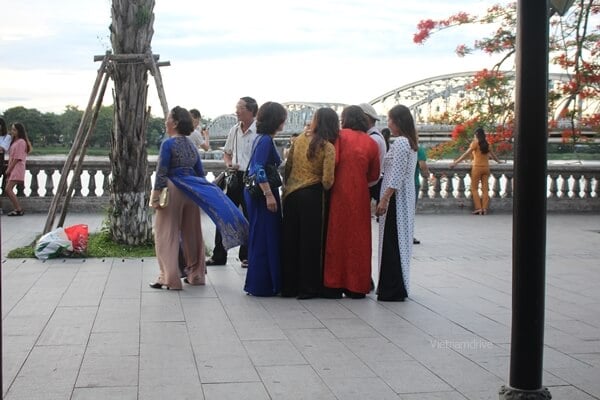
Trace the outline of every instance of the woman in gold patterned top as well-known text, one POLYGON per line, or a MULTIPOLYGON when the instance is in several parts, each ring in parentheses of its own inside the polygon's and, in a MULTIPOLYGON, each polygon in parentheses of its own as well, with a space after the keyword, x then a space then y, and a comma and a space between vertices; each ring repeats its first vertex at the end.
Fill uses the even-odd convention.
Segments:
POLYGON ((318 296, 322 288, 323 276, 322 272, 325 217, 326 204, 325 200, 326 192, 333 186, 335 165, 335 149, 333 143, 337 139, 339 131, 339 117, 332 108, 321 108, 316 111, 309 129, 298 136, 291 147, 285 167, 283 199, 283 241, 282 296, 306 299, 318 296))

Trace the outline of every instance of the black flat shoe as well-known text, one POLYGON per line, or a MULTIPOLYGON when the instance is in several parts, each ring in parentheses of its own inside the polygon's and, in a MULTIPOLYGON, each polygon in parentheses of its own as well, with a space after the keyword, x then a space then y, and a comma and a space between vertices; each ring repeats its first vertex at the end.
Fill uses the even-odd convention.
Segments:
POLYGON ((164 285, 160 283, 156 282, 157 283, 149 283, 149 287, 153 288, 154 289, 162 289, 163 286, 166 286, 168 290, 168 286, 164 285))
POLYGON ((344 290, 343 292, 345 296, 350 298, 353 299, 362 299, 366 297, 367 296, 363 293, 354 292, 349 290, 344 290))
POLYGON ((225 265, 226 263, 227 262, 219 260, 215 260, 212 258, 208 258, 205 263, 208 266, 225 265))

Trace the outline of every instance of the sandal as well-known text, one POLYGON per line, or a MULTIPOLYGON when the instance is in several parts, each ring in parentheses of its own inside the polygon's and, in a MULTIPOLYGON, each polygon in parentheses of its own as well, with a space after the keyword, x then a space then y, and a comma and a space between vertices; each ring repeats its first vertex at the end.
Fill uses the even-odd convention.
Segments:
POLYGON ((13 210, 6 215, 8 216, 22 216, 24 215, 24 211, 22 210, 13 210))

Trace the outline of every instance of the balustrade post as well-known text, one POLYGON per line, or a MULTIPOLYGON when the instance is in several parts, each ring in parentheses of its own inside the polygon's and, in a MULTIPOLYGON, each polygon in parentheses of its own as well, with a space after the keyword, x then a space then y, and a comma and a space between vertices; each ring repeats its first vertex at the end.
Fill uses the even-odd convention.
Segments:
POLYGON ((465 191, 466 193, 466 186, 465 182, 466 174, 460 175, 457 174, 458 180, 458 185, 456 197, 458 199, 462 199, 467 197, 465 191))
POLYGON ((109 179, 110 173, 111 173, 110 169, 106 169, 108 170, 103 170, 101 171, 103 176, 103 183, 102 190, 103 188, 102 196, 108 196, 110 191, 109 184, 110 184, 109 179))
POLYGON ((500 176, 497 176, 492 173, 490 176, 493 177, 494 181, 493 185, 492 186, 492 198, 500 198, 500 179, 502 175, 500 173, 500 176))
POLYGON ((512 175, 505 175, 506 179, 506 181, 504 193, 504 197, 507 198, 512 198, 513 196, 513 179, 512 175))
POLYGON ((423 177, 419 177, 422 181, 422 185, 421 183, 420 187, 421 198, 428 198, 429 184, 428 179, 423 178, 422 180, 421 178, 423 177))
POLYGON ((95 176, 97 171, 94 169, 89 169, 88 172, 89 177, 88 186, 88 197, 96 197, 96 192, 95 194, 96 186, 96 180, 95 176))
POLYGON ((580 194, 581 189, 580 184, 580 177, 574 174, 572 175, 573 181, 573 185, 572 189, 573 193, 573 198, 578 199, 576 198, 581 198, 581 192, 580 194))
POLYGON ((74 192, 73 196, 76 197, 82 197, 82 190, 81 192, 82 187, 81 180, 81 176, 74 176, 73 175, 71 184, 73 184, 74 192))
POLYGON ((34 169, 30 169, 29 171, 31 175, 31 181, 30 188, 31 190, 30 197, 39 197, 39 195, 38 191, 39 187, 37 178, 40 171, 39 169, 35 168, 34 169))
POLYGON ((583 193, 582 197, 585 198, 590 198, 591 196, 591 177, 587 177, 584 175, 582 175, 582 179, 584 180, 583 189, 583 193))
POLYGON ((24 183, 18 183, 16 186, 16 193, 17 197, 25 197, 25 188, 24 183))
POLYGON ((454 197, 454 181, 453 177, 450 177, 447 179, 445 193, 445 198, 449 199, 454 197))
POLYGON ((44 187, 46 192, 42 195, 45 197, 52 197, 53 195, 54 184, 53 183, 52 176, 55 170, 53 169, 44 169, 44 172, 46 176, 46 179, 44 187))
POLYGON ((560 175, 561 181, 561 182, 559 186, 559 197, 569 197, 568 182, 568 176, 566 179, 562 174, 560 175))
POLYGON ((434 185, 432 198, 440 198, 441 196, 441 185, 442 177, 441 175, 436 177, 434 185))
POLYGON ((558 174, 549 174, 550 181, 549 186, 549 198, 557 198, 558 196, 558 190, 557 186, 558 174))

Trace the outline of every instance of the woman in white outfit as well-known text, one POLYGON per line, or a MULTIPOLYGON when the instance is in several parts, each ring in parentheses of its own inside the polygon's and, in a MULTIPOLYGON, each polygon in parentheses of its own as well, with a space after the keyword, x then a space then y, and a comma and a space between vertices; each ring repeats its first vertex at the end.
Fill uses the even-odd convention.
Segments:
POLYGON ((404 301, 409 294, 409 279, 410 263, 412 252, 415 208, 415 182, 414 177, 417 160, 418 139, 414 122, 409 109, 402 105, 396 105, 388 112, 388 126, 391 132, 392 136, 396 137, 384 159, 383 179, 380 195, 380 200, 377 206, 376 213, 379 217, 379 281, 377 291, 378 301, 404 301))

